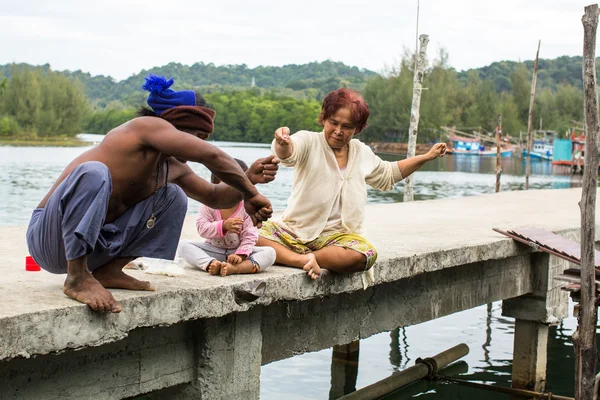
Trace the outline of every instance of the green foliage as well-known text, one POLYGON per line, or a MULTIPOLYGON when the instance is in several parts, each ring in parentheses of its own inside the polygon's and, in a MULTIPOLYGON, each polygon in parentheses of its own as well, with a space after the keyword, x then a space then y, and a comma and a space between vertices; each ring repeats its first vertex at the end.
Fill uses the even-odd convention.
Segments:
POLYGON ((12 117, 8 116, 0 116, 0 137, 10 137, 14 135, 17 135, 20 131, 19 127, 16 121, 12 117))
MULTIPOLYGON (((424 85, 420 106, 419 141, 431 142, 442 139, 438 127, 443 126, 454 126, 468 130, 479 129, 492 131, 496 128, 498 114, 502 114, 502 126, 505 133, 518 135, 519 131, 526 131, 528 125, 532 72, 528 67, 528 63, 500 62, 481 69, 458 73, 446 65, 447 55, 442 51, 437 59, 425 70, 424 85)), ((404 56, 398 71, 391 71, 387 77, 376 77, 368 81, 364 93, 371 110, 370 125, 362 136, 368 141, 406 141, 408 134, 414 70, 414 57, 409 54, 404 56)), ((581 81, 574 78, 576 71, 581 78, 581 59, 576 57, 562 57, 555 60, 545 60, 539 64, 540 71, 546 71, 538 81, 537 92, 533 112, 534 129, 538 127, 538 121, 543 120, 543 127, 562 133, 573 126, 573 121, 583 121, 583 94, 581 89, 581 81), (573 82, 580 85, 574 87, 573 82)))
POLYGON ((10 73, 10 78, 2 84, 2 89, 0 97, 0 106, 1 130, 3 135, 15 136, 21 131, 33 137, 53 136, 60 135, 73 136, 81 132, 82 123, 88 108, 88 103, 79 80, 73 81, 52 71, 41 68, 34 68, 22 65, 12 65, 10 73))
MULTIPOLYGON (((102 76, 92 76, 81 71, 63 71, 59 73, 72 79, 81 81, 92 104, 100 108, 106 108, 111 102, 118 101, 123 107, 137 107, 144 100, 147 93, 142 91, 140 87, 148 73, 175 78, 177 89, 193 89, 200 90, 204 93, 221 92, 229 92, 234 88, 245 90, 250 88, 254 79, 256 87, 264 89, 276 89, 279 94, 297 98, 314 98, 321 99, 331 90, 341 87, 352 87, 358 90, 362 90, 368 78, 377 75, 375 72, 348 66, 339 62, 326 61, 297 65, 293 64, 280 67, 264 67, 248 68, 245 64, 218 66, 211 64, 197 63, 190 66, 174 63, 142 71, 119 82, 110 77, 102 76)), ((0 66, 0 74, 11 77, 10 65, 0 66)), ((45 73, 49 72, 51 67, 47 64, 38 68, 45 73)))
POLYGON ((122 124, 135 117, 136 111, 135 109, 125 109, 113 108, 99 109, 93 111, 86 121, 84 129, 87 133, 104 134, 108 133, 112 129, 122 124))
POLYGON ((298 100, 288 97, 279 96, 272 92, 262 94, 257 88, 246 91, 233 91, 226 93, 214 93, 206 95, 206 99, 216 111, 215 131, 210 139, 225 141, 237 141, 267 143, 272 140, 274 131, 281 126, 287 126, 293 131, 305 129, 312 130, 320 130, 316 122, 317 117, 320 111, 320 103, 315 100, 298 100))
MULTIPOLYGON (((542 89, 547 88, 556 93, 559 85, 564 84, 579 88, 583 87, 582 72, 582 56, 562 56, 555 59, 540 59, 538 65, 537 87, 542 89)), ((481 79, 493 81, 498 93, 505 91, 512 91, 512 86, 511 77, 514 71, 520 69, 524 66, 527 72, 527 81, 531 82, 534 68, 534 60, 528 60, 523 62, 507 61, 495 62, 487 66, 477 69, 480 73, 481 79)), ((459 73, 459 79, 465 83, 469 72, 474 70, 468 70, 459 73)), ((597 76, 600 71, 600 57, 596 61, 597 76)))
MULTIPOLYGON (((108 76, 92 76, 81 71, 52 71, 49 65, 34 67, 24 64, 0 65, 0 136, 7 137, 23 135, 43 138, 47 136, 72 135, 82 131, 102 134, 134 117, 136 108, 145 103, 147 94, 139 88, 148 72, 175 78, 177 89, 192 89, 202 93, 217 111, 213 139, 252 142, 269 142, 276 127, 287 125, 293 131, 302 129, 319 130, 316 120, 320 110, 320 102, 329 91, 342 87, 350 87, 362 91, 370 107, 369 127, 359 136, 364 141, 407 141, 412 98, 414 58, 407 53, 398 66, 384 75, 330 61, 279 67, 263 67, 249 68, 245 65, 216 66, 212 64, 197 63, 190 66, 173 63, 143 71, 119 82, 108 76)), ((458 72, 447 65, 448 54, 442 50, 426 69, 420 108, 419 141, 435 141, 441 138, 440 126, 451 125, 491 131, 495 129, 498 113, 502 114, 503 131, 516 134, 527 129, 533 61, 521 63, 510 61, 497 62, 480 69, 458 72)), ((560 57, 553 60, 540 60, 533 120, 536 127, 542 119, 544 128, 563 132, 572 126, 572 120, 583 120, 583 100, 581 74, 581 57, 560 57)))

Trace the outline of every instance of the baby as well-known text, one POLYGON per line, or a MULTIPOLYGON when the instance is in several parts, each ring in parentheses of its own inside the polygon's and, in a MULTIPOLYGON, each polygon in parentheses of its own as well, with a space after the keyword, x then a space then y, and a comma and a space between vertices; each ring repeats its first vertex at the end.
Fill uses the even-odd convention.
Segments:
MULTIPOLYGON (((206 271, 212 275, 218 275, 225 276, 233 274, 243 274, 256 273, 274 264, 276 256, 275 250, 270 247, 255 247, 258 237, 258 231, 244 208, 243 202, 239 202, 234 208, 215 210, 201 204, 199 215, 196 222, 198 232, 201 237, 206 239, 206 242, 194 241, 182 241, 178 248, 178 255, 191 265, 206 271)), ((248 169, 247 165, 239 159, 235 159, 244 171, 248 169)), ((212 174, 210 181, 216 185, 221 181, 212 174)))

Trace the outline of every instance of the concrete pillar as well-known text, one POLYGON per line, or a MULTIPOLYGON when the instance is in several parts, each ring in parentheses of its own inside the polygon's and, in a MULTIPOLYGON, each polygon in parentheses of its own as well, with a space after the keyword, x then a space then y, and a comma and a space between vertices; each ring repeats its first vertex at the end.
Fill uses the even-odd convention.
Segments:
POLYGON ((547 352, 548 334, 548 325, 536 322, 517 319, 515 322, 514 345, 512 375, 512 387, 531 390, 541 392, 545 391, 546 385, 547 352))
POLYGON ((503 315, 515 318, 512 381, 512 387, 544 392, 546 385, 547 348, 549 325, 556 324, 567 316, 568 294, 560 289, 560 282, 555 282, 554 277, 568 267, 568 262, 546 253, 531 253, 532 292, 526 295, 503 301, 503 315))
POLYGON ((331 377, 331 387, 329 395, 329 399, 337 399, 356 390, 356 385, 358 372, 359 354, 359 350, 360 342, 357 340, 345 345, 334 346, 332 354, 331 377))
POLYGON ((196 385, 201 388, 202 400, 231 399, 235 398, 247 400, 260 399, 260 370, 262 358, 261 306, 246 312, 228 315, 224 318, 210 319, 203 323, 201 334, 196 345, 196 359, 198 364, 196 385))
POLYGON ((161 399, 168 398, 174 400, 192 399, 211 400, 241 399, 248 400, 258 400, 260 396, 260 370, 262 358, 262 338, 261 329, 262 307, 256 307, 246 312, 232 314, 219 318, 213 318, 194 322, 193 332, 195 369, 194 378, 191 383, 170 388, 152 393, 149 398, 154 399, 161 399))

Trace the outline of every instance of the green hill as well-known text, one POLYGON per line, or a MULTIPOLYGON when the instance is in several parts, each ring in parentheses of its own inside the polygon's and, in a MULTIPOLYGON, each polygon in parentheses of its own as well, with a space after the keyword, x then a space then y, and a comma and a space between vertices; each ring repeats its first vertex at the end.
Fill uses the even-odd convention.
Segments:
MULTIPOLYGON (((582 56, 562 56, 555 59, 540 59, 538 65, 537 87, 541 89, 548 88, 555 92, 560 84, 564 84, 581 88, 583 87, 582 74, 582 56)), ((495 62, 487 66, 475 69, 459 72, 458 76, 461 81, 466 82, 469 71, 477 71, 482 80, 490 80, 493 82, 497 92, 512 91, 511 74, 520 66, 524 64, 528 71, 531 78, 534 67, 534 60, 528 60, 523 62, 509 61, 505 61, 495 62)), ((600 58, 596 60, 597 74, 600 72, 600 58)))
MULTIPOLYGON (((146 97, 140 87, 148 73, 175 78, 177 89, 198 89, 206 93, 227 91, 232 89, 245 90, 251 88, 253 80, 256 87, 269 90, 274 89, 280 94, 286 94, 298 98, 322 98, 327 92, 343 86, 352 87, 358 90, 363 89, 368 78, 377 75, 375 72, 346 65, 340 62, 326 61, 297 65, 293 64, 280 67, 264 67, 248 68, 245 64, 218 66, 211 64, 197 63, 190 66, 177 63, 172 63, 142 71, 121 81, 103 75, 95 76, 79 71, 57 71, 62 75, 79 79, 83 85, 85 93, 94 105, 104 107, 115 101, 131 106, 140 104, 146 97)), ((0 74, 10 78, 10 65, 1 65, 0 74)), ((41 69, 49 70, 50 66, 46 64, 41 69)))

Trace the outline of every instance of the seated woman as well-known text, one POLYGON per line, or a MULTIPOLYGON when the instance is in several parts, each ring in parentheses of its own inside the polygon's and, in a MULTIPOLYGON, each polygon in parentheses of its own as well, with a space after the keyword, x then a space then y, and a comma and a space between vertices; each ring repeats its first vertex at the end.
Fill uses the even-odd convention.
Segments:
POLYGON ((295 168, 291 195, 288 201, 288 207, 278 219, 263 222, 257 246, 271 246, 276 250, 276 263, 304 269, 312 279, 318 278, 323 268, 340 273, 349 273, 367 270, 376 262, 377 254, 372 244, 361 236, 363 229, 364 210, 367 199, 367 185, 382 191, 392 190, 395 184, 423 166, 426 162, 444 155, 446 151, 446 144, 436 143, 428 153, 395 162, 383 161, 365 144, 353 138, 366 127, 369 111, 367 104, 358 92, 343 88, 330 92, 324 99, 318 121, 323 128, 322 132, 300 131, 292 135, 287 127, 276 129, 272 149, 283 165, 295 168))

